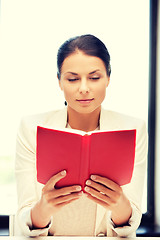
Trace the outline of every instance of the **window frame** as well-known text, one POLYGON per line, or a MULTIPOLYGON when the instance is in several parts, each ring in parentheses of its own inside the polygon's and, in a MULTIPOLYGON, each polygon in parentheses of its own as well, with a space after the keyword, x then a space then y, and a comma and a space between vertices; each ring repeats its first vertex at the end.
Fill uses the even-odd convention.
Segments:
POLYGON ((154 204, 154 186, 155 180, 154 182, 155 158, 155 136, 156 114, 156 67, 157 37, 156 39, 157 33, 157 19, 158 1, 156 0, 150 0, 150 41, 149 60, 150 58, 149 65, 149 92, 148 113, 148 137, 149 135, 148 144, 149 148, 148 149, 148 177, 147 175, 148 183, 148 187, 147 192, 151 194, 148 194, 148 196, 147 212, 143 217, 145 222, 149 222, 149 224, 154 222, 154 209, 155 211, 154 204))
POLYGON ((157 46, 158 12, 158 4, 159 0, 150 0, 150 14, 149 19, 150 17, 149 34, 149 84, 148 111, 148 160, 147 183, 147 211, 146 213, 142 215, 142 220, 139 228, 137 231, 137 236, 150 236, 155 237, 160 236, 160 228, 155 225, 155 187, 154 189, 155 183, 155 152, 156 118, 156 84, 157 78, 156 80, 157 64, 157 46))

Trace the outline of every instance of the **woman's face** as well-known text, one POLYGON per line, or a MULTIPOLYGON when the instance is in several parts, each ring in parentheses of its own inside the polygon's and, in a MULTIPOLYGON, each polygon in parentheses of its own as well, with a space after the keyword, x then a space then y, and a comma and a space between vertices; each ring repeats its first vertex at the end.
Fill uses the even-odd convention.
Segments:
POLYGON ((68 108, 71 108, 77 112, 82 113, 90 113, 101 107, 101 104, 105 98, 106 90, 110 80, 107 74, 105 66, 103 62, 100 58, 92 56, 86 55, 81 51, 79 51, 67 57, 64 61, 62 65, 61 72, 61 77, 59 82, 60 86, 64 93, 65 98, 68 104, 68 108))

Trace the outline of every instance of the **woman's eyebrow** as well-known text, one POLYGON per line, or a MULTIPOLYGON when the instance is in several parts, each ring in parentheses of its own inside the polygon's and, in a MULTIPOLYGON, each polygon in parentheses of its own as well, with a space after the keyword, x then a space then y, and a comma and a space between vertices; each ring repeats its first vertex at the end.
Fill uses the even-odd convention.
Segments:
POLYGON ((73 75, 79 75, 77 73, 71 72, 67 72, 64 74, 68 74, 69 73, 73 75))
POLYGON ((97 70, 90 72, 89 75, 101 70, 97 69, 97 70))
MULTIPOLYGON (((73 72, 67 72, 64 74, 69 74, 67 73, 74 75, 79 75, 77 73, 73 72)), ((98 71, 101 71, 98 69, 96 70, 95 70, 89 73, 89 75, 93 74, 98 71)))

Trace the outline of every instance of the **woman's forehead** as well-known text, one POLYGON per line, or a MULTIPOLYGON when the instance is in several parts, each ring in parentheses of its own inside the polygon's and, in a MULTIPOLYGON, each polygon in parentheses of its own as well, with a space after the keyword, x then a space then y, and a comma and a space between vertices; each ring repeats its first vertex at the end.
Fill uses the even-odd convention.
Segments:
POLYGON ((62 65, 61 72, 65 72, 63 73, 70 72, 77 73, 82 71, 82 70, 86 72, 88 74, 93 72, 97 70, 102 71, 106 70, 105 69, 105 65, 103 61, 99 58, 97 57, 84 54, 82 51, 78 51, 68 56, 64 61, 62 65))

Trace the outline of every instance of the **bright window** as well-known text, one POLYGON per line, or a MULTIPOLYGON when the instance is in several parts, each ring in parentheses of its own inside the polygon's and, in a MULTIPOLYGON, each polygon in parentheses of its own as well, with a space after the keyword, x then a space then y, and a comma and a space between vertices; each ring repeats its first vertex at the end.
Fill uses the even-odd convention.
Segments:
MULTIPOLYGON (((46 111, 63 107, 64 103, 63 95, 58 86, 56 63, 56 56, 58 48, 66 39, 77 35, 89 33, 93 34, 100 38, 106 45, 111 55, 111 63, 112 69, 110 86, 107 91, 106 101, 103 104, 104 107, 144 119, 147 125, 148 109, 148 86, 149 30, 149 0, 98 0, 83 0, 79 1, 71 0, 60 0, 56 1, 50 0, 1 0, 1 52, 0 56, 1 60, 0 65, 0 97, 1 107, 0 130, 0 190, 1 194, 0 203, 0 214, 8 214, 16 212, 16 193, 14 171, 15 142, 17 129, 20 119, 24 115, 46 111)), ((145 186, 143 205, 143 212, 146 212, 147 201, 146 190, 145 186)))

